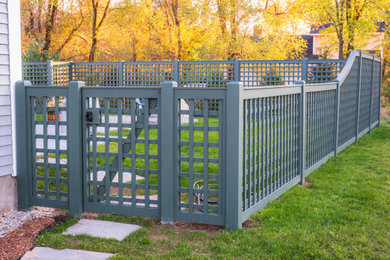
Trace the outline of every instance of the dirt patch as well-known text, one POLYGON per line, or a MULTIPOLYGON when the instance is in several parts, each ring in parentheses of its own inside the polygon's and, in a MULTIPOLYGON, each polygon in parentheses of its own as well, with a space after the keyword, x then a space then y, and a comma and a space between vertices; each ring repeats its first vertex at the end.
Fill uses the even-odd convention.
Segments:
POLYGON ((150 238, 154 241, 160 240, 164 240, 169 239, 169 236, 166 234, 158 233, 160 234, 150 234, 150 238))
POLYGON ((4 237, 0 239, 0 259, 4 260, 13 259, 17 259, 21 257, 28 251, 33 247, 36 236, 46 229, 50 229, 65 222, 68 216, 64 215, 59 215, 55 217, 42 217, 29 221, 25 222, 20 228, 8 234, 4 237))
POLYGON ((216 232, 222 231, 226 228, 223 226, 214 225, 206 224, 190 223, 188 222, 176 221, 174 227, 175 230, 195 231, 204 231, 210 233, 208 234, 212 234, 216 232))
POLYGON ((100 214, 101 213, 86 212, 82 214, 81 218, 86 219, 96 219, 100 214))
POLYGON ((242 228, 248 228, 246 229, 258 227, 259 225, 259 223, 256 223, 250 220, 246 220, 246 221, 242 223, 242 228))

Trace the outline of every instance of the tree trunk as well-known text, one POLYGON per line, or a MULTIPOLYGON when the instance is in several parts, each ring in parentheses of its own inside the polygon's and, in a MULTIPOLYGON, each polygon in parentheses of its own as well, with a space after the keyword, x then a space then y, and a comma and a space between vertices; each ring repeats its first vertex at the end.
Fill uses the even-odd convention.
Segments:
POLYGON ((237 13, 237 5, 236 0, 231 0, 230 17, 230 28, 231 32, 230 34, 231 36, 228 53, 228 59, 230 60, 234 60, 238 55, 237 49, 238 43, 237 34, 238 36, 238 25, 237 18, 238 20, 237 13))
POLYGON ((49 0, 48 7, 47 16, 45 24, 45 43, 43 49, 44 51, 48 51, 49 50, 51 46, 53 30, 57 12, 58 6, 58 0, 51 0, 50 2, 49 0))
POLYGON ((97 38, 93 38, 91 47, 89 55, 89 59, 87 60, 90 62, 94 62, 95 58, 96 49, 97 45, 97 38))
POLYGON ((92 42, 89 54, 89 59, 88 57, 89 62, 94 62, 95 58, 96 48, 97 50, 98 37, 98 33, 106 17, 110 3, 111 0, 108 0, 108 1, 105 7, 104 12, 101 19, 99 23, 97 23, 98 9, 99 5, 99 1, 92 0, 93 11, 93 15, 92 34, 92 42))

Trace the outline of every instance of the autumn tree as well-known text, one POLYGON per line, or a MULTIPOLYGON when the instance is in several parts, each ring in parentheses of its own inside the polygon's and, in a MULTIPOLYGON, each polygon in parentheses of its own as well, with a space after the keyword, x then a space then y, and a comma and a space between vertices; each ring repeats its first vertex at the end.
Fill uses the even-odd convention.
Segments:
POLYGON ((99 5, 99 0, 91 0, 92 7, 93 11, 92 26, 92 41, 88 59, 90 63, 91 62, 95 61, 95 55, 98 42, 98 40, 99 32, 107 16, 107 14, 109 10, 111 0, 108 0, 105 4, 103 11, 103 12, 100 19, 98 18, 99 14, 99 10, 103 6, 99 5))
POLYGON ((327 25, 329 28, 324 28, 322 32, 330 36, 327 42, 332 42, 332 35, 335 33, 338 47, 338 55, 340 59, 342 59, 349 55, 352 50, 363 47, 369 38, 368 35, 376 31, 377 24, 381 10, 380 6, 384 5, 386 0, 314 0, 312 1, 300 0, 296 2, 296 7, 305 19, 318 26, 327 25))
POLYGON ((79 2, 80 0, 41 0, 37 1, 31 0, 22 0, 21 3, 22 18, 23 50, 26 55, 28 54, 27 46, 30 46, 30 50, 35 50, 32 52, 37 52, 37 55, 32 54, 36 59, 43 60, 56 57, 71 40, 79 29, 83 21, 83 13, 78 10, 79 2))

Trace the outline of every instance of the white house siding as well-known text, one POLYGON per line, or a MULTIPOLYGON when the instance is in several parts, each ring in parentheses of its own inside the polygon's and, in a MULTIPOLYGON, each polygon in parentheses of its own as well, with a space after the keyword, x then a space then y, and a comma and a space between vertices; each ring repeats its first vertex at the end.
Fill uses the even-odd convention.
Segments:
POLYGON ((15 175, 16 175, 15 140, 15 117, 14 86, 15 82, 21 79, 21 46, 20 23, 20 0, 0 0, 0 213, 17 207, 17 192, 15 175))
POLYGON ((1 176, 13 173, 13 169, 12 128, 11 103, 11 92, 10 71, 9 34, 8 11, 8 0, 0 0, 0 142, 0 176, 1 176))

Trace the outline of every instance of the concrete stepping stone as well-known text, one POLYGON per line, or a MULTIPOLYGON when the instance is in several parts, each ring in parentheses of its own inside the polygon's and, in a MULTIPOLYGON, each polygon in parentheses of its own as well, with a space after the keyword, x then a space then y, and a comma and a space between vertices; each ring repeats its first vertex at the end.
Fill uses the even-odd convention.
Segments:
POLYGON ((54 260, 52 259, 61 260, 92 260, 90 259, 98 260, 102 260, 107 259, 114 255, 110 253, 95 252, 93 251, 78 250, 68 249, 59 250, 46 247, 36 247, 31 251, 29 251, 20 259, 25 260, 54 260))
POLYGON ((95 237, 112 239, 116 239, 120 241, 132 233, 140 229, 141 227, 137 225, 120 223, 100 220, 81 219, 78 223, 68 228, 63 234, 68 235, 74 235, 72 236, 84 234, 89 235, 95 237))

